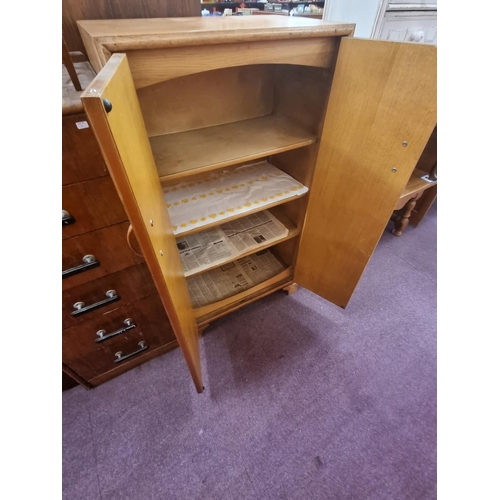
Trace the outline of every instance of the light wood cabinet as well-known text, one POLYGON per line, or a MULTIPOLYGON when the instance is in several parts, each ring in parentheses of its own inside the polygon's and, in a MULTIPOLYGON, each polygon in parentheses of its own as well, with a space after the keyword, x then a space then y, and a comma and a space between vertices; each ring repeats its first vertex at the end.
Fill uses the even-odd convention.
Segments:
MULTIPOLYGON (((107 165, 198 391, 203 390, 198 343, 199 333, 211 321, 279 289, 292 289, 296 283, 345 308, 436 123, 436 50, 435 46, 351 38, 355 26, 279 16, 247 16, 240 18, 202 18, 95 21, 80 21, 79 27, 91 61, 98 75, 81 97, 107 165), (287 237, 268 248, 282 265, 281 271, 256 285, 202 307, 193 307, 177 244, 177 238, 268 209, 290 229, 287 237), (190 219, 180 229, 168 198, 174 190, 235 174, 235 179, 245 165, 264 161, 302 186, 295 196, 257 197, 245 208, 234 194, 234 208, 190 219)), ((214 187, 214 204, 223 199, 214 187)), ((221 195, 232 188, 221 185, 221 195)))

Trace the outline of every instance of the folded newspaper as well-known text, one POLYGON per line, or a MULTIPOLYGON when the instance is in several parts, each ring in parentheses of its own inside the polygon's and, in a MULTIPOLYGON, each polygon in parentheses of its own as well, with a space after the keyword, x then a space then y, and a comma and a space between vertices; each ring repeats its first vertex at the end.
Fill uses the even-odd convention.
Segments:
POLYGON ((248 289, 278 274, 285 269, 284 267, 272 253, 267 248, 261 251, 251 255, 223 265, 207 272, 187 279, 188 288, 194 308, 199 308, 212 303, 219 301, 248 289))
POLYGON ((183 265, 185 277, 189 277, 206 269, 212 267, 250 251, 288 236, 288 229, 267 210, 228 222, 219 226, 184 237, 177 238, 177 244, 183 265))

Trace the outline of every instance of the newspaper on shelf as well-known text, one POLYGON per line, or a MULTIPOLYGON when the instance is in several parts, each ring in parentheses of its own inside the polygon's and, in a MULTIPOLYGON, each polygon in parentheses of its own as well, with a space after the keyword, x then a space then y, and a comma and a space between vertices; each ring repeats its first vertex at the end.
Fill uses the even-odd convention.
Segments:
POLYGON ((216 227, 209 229, 184 237, 177 237, 177 244, 186 278, 206 269, 235 258, 239 255, 256 249, 260 246, 274 242, 287 236, 289 230, 267 210, 236 219, 216 227))
POLYGON ((267 248, 254 254, 223 265, 207 272, 187 279, 188 288, 194 308, 198 308, 224 299, 248 289, 278 274, 285 269, 281 263, 267 248))

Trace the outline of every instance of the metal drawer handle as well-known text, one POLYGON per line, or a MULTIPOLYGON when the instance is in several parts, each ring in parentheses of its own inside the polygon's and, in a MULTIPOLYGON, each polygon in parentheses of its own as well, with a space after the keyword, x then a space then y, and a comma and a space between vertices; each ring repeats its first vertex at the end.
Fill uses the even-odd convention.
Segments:
POLYGON ((122 351, 119 351, 115 353, 116 360, 115 358, 114 362, 117 363, 121 362, 148 349, 148 346, 145 341, 141 341, 138 343, 139 349, 129 354, 125 355, 124 356, 122 351))
POLYGON ((120 296, 116 292, 115 290, 109 290, 105 293, 108 298, 90 305, 86 306, 85 303, 80 301, 75 303, 73 306, 75 310, 71 314, 72 316, 76 316, 90 312, 96 309, 104 306, 110 303, 115 301, 120 300, 120 296))
POLYGON ((75 218, 68 212, 66 210, 62 210, 62 226, 66 226, 70 224, 72 224, 76 222, 75 218))
POLYGON ((113 333, 106 334, 106 330, 102 329, 96 332, 96 335, 99 337, 94 342, 98 343, 115 336, 119 335, 127 331, 136 327, 131 318, 128 318, 124 320, 125 327, 120 328, 112 332, 113 333))
POLYGON ((82 260, 83 264, 67 269, 62 271, 62 280, 69 277, 86 271, 94 268, 100 266, 100 262, 96 260, 94 256, 89 254, 84 256, 82 260))

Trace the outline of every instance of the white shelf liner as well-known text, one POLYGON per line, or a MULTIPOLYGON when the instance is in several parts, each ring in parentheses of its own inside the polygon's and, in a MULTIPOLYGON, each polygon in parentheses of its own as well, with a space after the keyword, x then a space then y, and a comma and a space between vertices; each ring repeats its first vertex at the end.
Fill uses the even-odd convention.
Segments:
POLYGON ((228 218, 270 205, 282 200, 298 196, 307 192, 308 188, 287 174, 265 161, 248 165, 229 171, 222 171, 214 173, 198 181, 186 182, 163 189, 164 196, 172 223, 175 235, 216 222, 221 223, 228 218))

